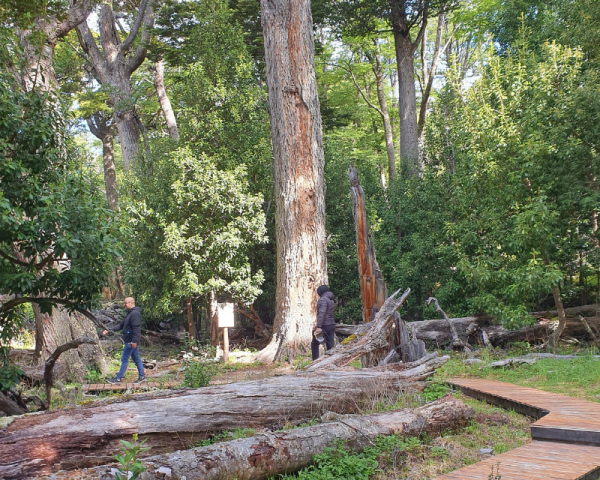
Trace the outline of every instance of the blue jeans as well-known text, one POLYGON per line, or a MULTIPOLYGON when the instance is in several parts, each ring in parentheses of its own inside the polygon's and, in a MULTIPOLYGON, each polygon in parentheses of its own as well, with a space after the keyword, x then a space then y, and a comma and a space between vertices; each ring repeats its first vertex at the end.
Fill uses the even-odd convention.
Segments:
POLYGON ((131 343, 125 343, 121 359, 121 368, 115 378, 122 379, 125 374, 128 367, 130 356, 138 369, 139 376, 141 377, 145 376, 143 364, 141 358, 139 354, 139 348, 137 345, 135 349, 133 349, 131 343))

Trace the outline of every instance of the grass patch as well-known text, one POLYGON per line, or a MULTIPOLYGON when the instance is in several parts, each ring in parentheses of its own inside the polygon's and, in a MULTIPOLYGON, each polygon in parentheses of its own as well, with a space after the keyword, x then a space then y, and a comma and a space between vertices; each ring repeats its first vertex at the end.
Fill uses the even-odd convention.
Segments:
POLYGON ((451 377, 468 377, 492 379, 593 401, 600 402, 600 361, 592 356, 595 352, 589 350, 579 351, 580 358, 572 359, 539 359, 532 365, 519 365, 496 369, 490 368, 483 368, 482 366, 497 360, 521 355, 525 353, 520 348, 507 351, 484 350, 479 357, 484 363, 472 365, 465 365, 460 354, 452 353, 450 361, 437 371, 435 379, 439 382, 451 377))

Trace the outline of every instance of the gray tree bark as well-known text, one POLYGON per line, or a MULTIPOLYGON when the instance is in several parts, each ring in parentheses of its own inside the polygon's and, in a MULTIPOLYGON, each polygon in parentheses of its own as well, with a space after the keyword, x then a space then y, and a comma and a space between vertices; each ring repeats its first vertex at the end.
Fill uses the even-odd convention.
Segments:
POLYGON ((155 87, 159 103, 164 114, 169 134, 173 140, 178 141, 179 139, 179 134, 175 116, 173 109, 164 85, 164 69, 165 63, 162 58, 155 63, 155 87))
POLYGON ((122 151, 125 171, 128 171, 133 160, 139 152, 140 132, 139 120, 136 114, 131 85, 131 76, 143 62, 146 57, 146 45, 150 37, 150 33, 154 20, 152 6, 154 0, 142 0, 138 9, 136 17, 126 38, 121 42, 111 2, 105 2, 100 6, 99 23, 101 50, 98 46, 87 23, 83 22, 77 26, 77 30, 80 43, 91 65, 94 77, 100 84, 109 88, 109 104, 114 111, 114 118, 122 151), (138 36, 141 29, 140 44, 132 51, 134 41, 138 36))
POLYGON ((314 47, 310 0, 261 0, 261 16, 265 47, 266 72, 269 98, 271 132, 274 160, 275 221, 277 250, 277 271, 276 306, 273 337, 270 343, 259 355, 259 360, 268 361, 294 357, 297 353, 307 351, 312 335, 312 327, 316 320, 317 287, 327 283, 325 207, 324 156, 322 140, 322 127, 314 64, 314 47))
POLYGON ((426 28, 428 15, 428 2, 423 2, 420 23, 420 29, 416 39, 412 41, 410 32, 413 25, 409 22, 408 13, 412 3, 404 0, 390 0, 392 28, 394 38, 398 75, 400 130, 400 151, 401 161, 404 165, 408 176, 421 175, 423 167, 420 163, 415 84, 414 55, 426 28))
MULTIPOLYGON (((437 401, 416 409, 405 409, 365 416, 345 416, 329 422, 284 432, 262 433, 255 436, 149 458, 144 463, 148 470, 138 477, 142 480, 163 480, 167 472, 171 478, 181 478, 211 480, 231 479, 244 480, 257 480, 295 471, 312 463, 314 455, 322 453, 336 441, 341 441, 351 449, 358 452, 371 445, 376 438, 383 435, 417 436, 422 433, 433 435, 447 428, 455 428, 466 423, 475 413, 473 409, 450 395, 437 401)), ((111 478, 110 467, 101 467, 79 472, 82 478, 111 478)), ((58 474, 43 478, 46 480, 56 480, 63 478, 58 474)))
POLYGON ((102 141, 103 151, 103 164, 106 198, 110 209, 115 210, 118 208, 118 195, 116 181, 116 172, 114 162, 114 147, 113 143, 114 137, 114 130, 111 120, 106 118, 102 113, 99 112, 86 119, 90 132, 100 140, 102 141))
POLYGON ((327 410, 342 414, 355 413, 367 408, 382 395, 399 395, 399 391, 414 387, 419 388, 410 369, 402 371, 358 369, 354 371, 319 372, 315 375, 306 373, 197 389, 136 395, 135 399, 122 402, 108 402, 19 418, 3 430, 0 440, 0 478, 18 479, 55 472, 67 468, 83 468, 113 461, 112 454, 118 450, 120 439, 130 440, 133 433, 139 434, 140 440, 147 439, 146 446, 151 447, 147 455, 188 448, 199 440, 222 431, 238 428, 279 428, 319 417, 327 410))
POLYGON ((19 75, 21 85, 25 91, 31 91, 35 88, 48 92, 57 91, 58 85, 53 65, 53 58, 54 50, 59 39, 65 36, 75 27, 86 20, 92 9, 92 0, 83 0, 76 2, 71 2, 65 16, 58 17, 52 16, 47 16, 36 18, 31 29, 14 28, 24 53, 24 61, 19 75))

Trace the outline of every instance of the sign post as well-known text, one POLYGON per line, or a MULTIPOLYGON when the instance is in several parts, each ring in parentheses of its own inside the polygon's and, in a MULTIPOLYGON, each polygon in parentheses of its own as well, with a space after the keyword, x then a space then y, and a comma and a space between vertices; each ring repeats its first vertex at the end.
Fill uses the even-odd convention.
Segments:
POLYGON ((234 303, 218 303, 217 307, 218 321, 218 327, 223 329, 223 359, 226 364, 229 360, 229 347, 228 328, 234 328, 234 303))

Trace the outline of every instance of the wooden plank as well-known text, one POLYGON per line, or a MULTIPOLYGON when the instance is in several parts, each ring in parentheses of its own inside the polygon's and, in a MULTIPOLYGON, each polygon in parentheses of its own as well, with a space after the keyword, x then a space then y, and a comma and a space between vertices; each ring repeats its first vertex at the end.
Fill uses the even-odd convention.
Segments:
POLYGON ((492 380, 476 379, 450 379, 449 383, 459 388, 467 395, 506 408, 510 408, 520 413, 540 419, 531 426, 532 439, 588 444, 600 446, 600 404, 575 398, 492 380))
POLYGON ((500 462, 500 475, 503 480, 597 480, 600 475, 600 447, 553 443, 549 442, 533 441, 532 443, 516 449, 436 478, 435 480, 488 480, 493 466, 500 462))

